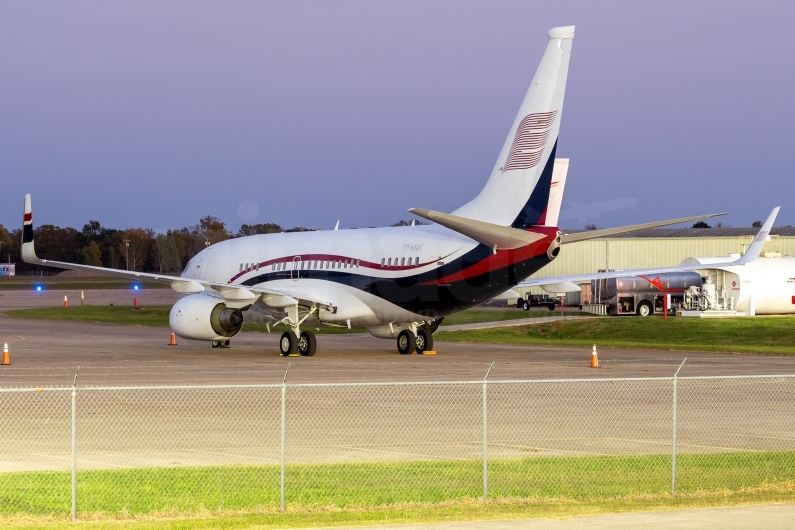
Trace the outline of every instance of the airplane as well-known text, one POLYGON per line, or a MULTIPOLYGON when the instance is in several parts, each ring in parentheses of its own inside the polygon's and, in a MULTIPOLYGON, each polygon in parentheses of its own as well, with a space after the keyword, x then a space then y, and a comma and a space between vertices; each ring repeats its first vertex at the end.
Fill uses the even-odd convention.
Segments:
POLYGON ((181 338, 210 341, 214 347, 229 347, 230 339, 242 330, 245 310, 256 311, 290 327, 280 337, 279 348, 281 355, 315 355, 318 340, 305 324, 309 318, 331 326, 364 326, 373 336, 396 341, 399 354, 433 351, 433 334, 445 317, 483 303, 513 287, 555 259, 567 242, 708 218, 723 214, 712 214, 566 235, 546 220, 571 50, 575 26, 551 28, 546 48, 484 189, 472 200, 450 214, 413 207, 408 211, 434 224, 366 229, 265 234, 231 239, 210 246, 193 257, 179 276, 119 270, 41 259, 35 253, 30 194, 25 197, 21 259, 28 263, 169 284, 173 289, 186 295, 173 305, 168 319, 172 330, 181 338))

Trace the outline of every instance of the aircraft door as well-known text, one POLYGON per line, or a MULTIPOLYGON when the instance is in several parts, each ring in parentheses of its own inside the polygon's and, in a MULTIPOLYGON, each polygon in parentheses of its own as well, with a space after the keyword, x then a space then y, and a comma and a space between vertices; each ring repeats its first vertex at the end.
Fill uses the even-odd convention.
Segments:
POLYGON ((292 280, 296 281, 299 279, 301 263, 301 256, 295 256, 293 262, 293 268, 291 271, 291 276, 292 280))

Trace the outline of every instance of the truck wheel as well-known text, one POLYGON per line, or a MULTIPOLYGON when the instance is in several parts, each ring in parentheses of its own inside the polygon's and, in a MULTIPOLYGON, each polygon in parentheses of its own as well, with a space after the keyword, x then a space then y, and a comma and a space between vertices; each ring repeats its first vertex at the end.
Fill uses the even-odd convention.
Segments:
POLYGON ((525 311, 528 311, 530 308, 530 304, 526 301, 524 301, 522 305, 522 309, 525 311))
POLYGON ((555 305, 553 304, 548 304, 547 307, 549 311, 554 311, 555 309, 555 305))
POLYGON ((653 309, 651 303, 647 301, 642 301, 638 306, 636 313, 640 316, 644 317, 649 316, 653 313, 653 309))

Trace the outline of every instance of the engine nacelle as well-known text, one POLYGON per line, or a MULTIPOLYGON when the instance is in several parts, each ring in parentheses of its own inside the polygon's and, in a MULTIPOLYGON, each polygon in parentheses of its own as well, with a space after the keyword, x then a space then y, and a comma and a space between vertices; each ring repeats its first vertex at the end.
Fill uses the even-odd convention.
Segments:
POLYGON ((560 242, 561 244, 560 236, 560 232, 558 232, 555 240, 553 240, 548 249, 547 255, 550 260, 554 260, 558 255, 560 251, 560 242))
POLYGON ((174 304, 170 311, 169 322, 171 328, 175 334, 185 339, 204 340, 224 340, 234 336, 241 330, 243 323, 243 315, 240 309, 228 308, 221 299, 202 294, 196 294, 184 297, 174 304))

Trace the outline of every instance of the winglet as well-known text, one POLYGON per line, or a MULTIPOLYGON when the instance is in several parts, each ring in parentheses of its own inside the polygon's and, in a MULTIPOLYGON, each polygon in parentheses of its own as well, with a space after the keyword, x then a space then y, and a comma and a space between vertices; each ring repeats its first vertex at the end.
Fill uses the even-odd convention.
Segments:
POLYGON ((24 262, 34 264, 41 264, 42 262, 36 255, 35 251, 33 235, 32 213, 31 200, 31 194, 25 195, 22 237, 21 256, 24 262))
POLYGON ((779 211, 780 207, 775 207, 757 234, 754 240, 740 259, 739 259, 734 263, 738 265, 744 265, 753 261, 759 257, 764 248, 765 243, 779 211))

